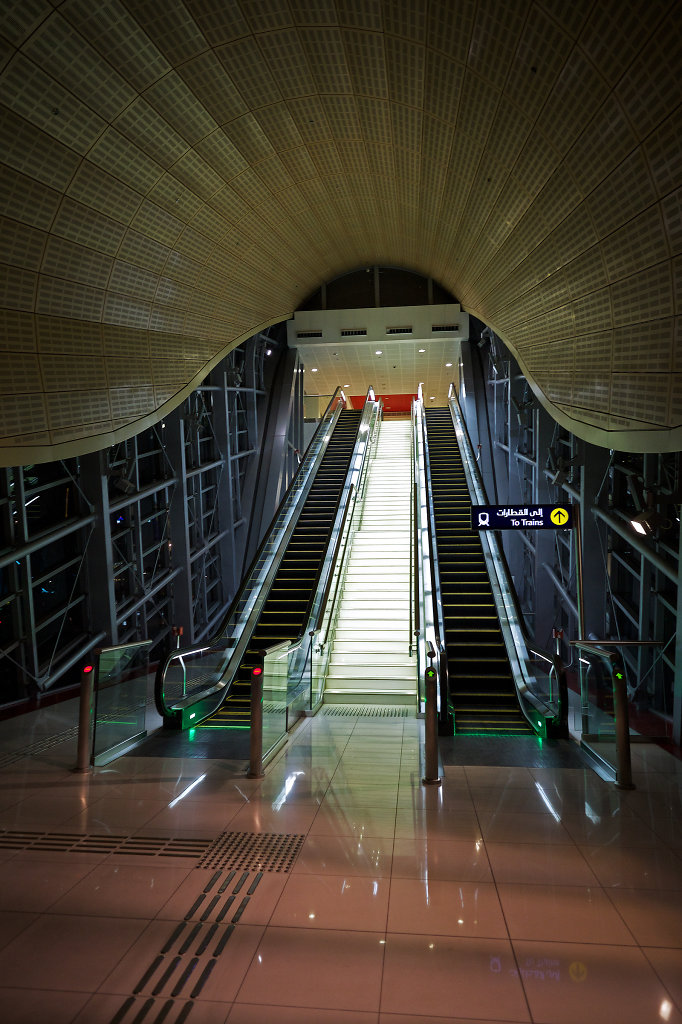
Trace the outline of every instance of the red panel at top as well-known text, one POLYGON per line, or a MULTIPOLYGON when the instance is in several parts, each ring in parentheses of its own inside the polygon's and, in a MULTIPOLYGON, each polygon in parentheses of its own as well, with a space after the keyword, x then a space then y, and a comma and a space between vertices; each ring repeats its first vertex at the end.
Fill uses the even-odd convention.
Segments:
MULTIPOLYGON (((384 404, 384 412, 393 412, 391 413, 405 412, 409 413, 411 410, 411 403, 417 397, 416 393, 413 395, 407 394, 389 395, 391 394, 377 395, 377 397, 382 399, 384 404)), ((351 396, 352 407, 356 409, 361 409, 364 404, 365 395, 359 396, 351 396)))

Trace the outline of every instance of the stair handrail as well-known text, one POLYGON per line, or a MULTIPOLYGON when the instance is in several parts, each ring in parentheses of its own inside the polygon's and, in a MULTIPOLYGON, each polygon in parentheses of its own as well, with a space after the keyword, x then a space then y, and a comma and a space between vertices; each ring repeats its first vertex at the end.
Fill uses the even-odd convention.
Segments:
MULTIPOLYGON (((416 470, 419 481, 420 500, 419 507, 425 509, 425 519, 422 526, 420 540, 422 551, 421 559, 422 571, 417 574, 420 579, 424 613, 424 629, 419 638, 419 643, 429 644, 432 640, 425 634, 432 631, 435 648, 438 655, 438 673, 439 719, 444 722, 449 715, 449 676, 446 647, 444 641, 445 634, 442 605, 431 478, 428 439, 423 398, 423 387, 420 382, 414 408, 417 425, 416 450, 417 459, 416 470), (425 559, 429 565, 430 596, 427 596, 423 567, 425 559), (419 451, 421 442, 421 459, 419 451)), ((424 651, 418 662, 419 679, 423 674, 420 666, 425 662, 424 651)))
MULTIPOLYGON (((479 533, 488 569, 493 571, 490 580, 494 599, 498 610, 504 610, 504 616, 500 615, 500 623, 512 671, 512 677, 520 698, 519 706, 534 729, 543 725, 542 720, 557 720, 557 713, 533 693, 535 678, 530 670, 530 661, 526 626, 501 543, 494 530, 484 530, 479 533)), ((481 505, 488 504, 486 490, 478 464, 475 459, 468 429, 461 408, 454 383, 450 383, 448 394, 448 400, 456 436, 462 457, 462 463, 471 493, 481 505)))
POLYGON ((157 710, 164 720, 171 721, 178 716, 175 709, 194 703, 221 689, 225 695, 240 661, 275 576, 276 572, 325 452, 326 447, 346 401, 342 388, 337 386, 325 411, 250 565, 213 638, 197 646, 173 649, 157 666, 154 695, 157 710), (254 575, 263 571, 262 562, 269 544, 275 544, 269 556, 269 566, 265 575, 255 586, 248 605, 242 609, 242 624, 232 624, 231 633, 239 632, 239 638, 235 646, 226 650, 226 657, 218 670, 211 670, 207 687, 186 696, 169 707, 164 699, 164 682, 170 665, 176 660, 189 659, 218 647, 220 642, 233 638, 226 636, 231 621, 239 612, 241 603, 245 601, 254 575), (279 538, 272 536, 279 527, 279 538), (229 683, 224 681, 230 675, 229 683))
POLYGON ((323 628, 328 608, 331 614, 327 616, 327 633, 336 598, 340 575, 339 566, 345 557, 347 547, 342 540, 349 535, 349 526, 358 503, 358 494, 363 485, 370 453, 380 417, 382 403, 376 399, 373 388, 369 387, 367 394, 353 452, 351 457, 345 481, 340 493, 328 545, 317 584, 310 597, 303 619, 304 625, 299 635, 292 643, 292 650, 296 650, 296 657, 290 667, 289 677, 292 682, 292 692, 299 692, 306 669, 312 673, 311 651, 313 643, 323 628), (335 577, 337 581, 332 604, 329 603, 329 593, 335 577))

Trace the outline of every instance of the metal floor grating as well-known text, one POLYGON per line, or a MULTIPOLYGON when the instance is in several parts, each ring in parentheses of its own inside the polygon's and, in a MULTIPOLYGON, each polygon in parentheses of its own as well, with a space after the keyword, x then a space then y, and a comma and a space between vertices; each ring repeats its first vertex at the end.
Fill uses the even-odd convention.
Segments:
POLYGON ((406 718, 414 712, 411 707, 399 705, 392 706, 370 705, 354 705, 330 704, 323 707, 322 714, 326 716, 339 717, 370 717, 393 718, 406 718))
POLYGON ((251 869, 259 871, 288 872, 300 850, 305 838, 304 834, 284 834, 232 832, 225 832, 218 837, 204 853, 197 866, 201 868, 216 868, 251 869))
POLYGON ((0 849, 34 850, 60 852, 99 853, 106 855, 115 853, 128 855, 197 858, 203 855, 212 843, 212 839, 196 839, 114 835, 108 834, 94 835, 88 834, 50 832, 37 832, 5 830, 0 832, 0 849))

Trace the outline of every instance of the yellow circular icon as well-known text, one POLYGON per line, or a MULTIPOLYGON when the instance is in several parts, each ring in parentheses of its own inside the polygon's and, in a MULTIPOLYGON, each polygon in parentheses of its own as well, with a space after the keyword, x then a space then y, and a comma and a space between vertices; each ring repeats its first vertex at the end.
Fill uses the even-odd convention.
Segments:
POLYGON ((569 514, 567 510, 563 508, 555 508, 550 514, 550 519, 553 524, 560 526, 565 525, 569 518, 569 514))
POLYGON ((570 964, 569 971, 571 979, 575 982, 581 982, 585 980, 587 976, 587 968, 584 963, 576 961, 570 964))

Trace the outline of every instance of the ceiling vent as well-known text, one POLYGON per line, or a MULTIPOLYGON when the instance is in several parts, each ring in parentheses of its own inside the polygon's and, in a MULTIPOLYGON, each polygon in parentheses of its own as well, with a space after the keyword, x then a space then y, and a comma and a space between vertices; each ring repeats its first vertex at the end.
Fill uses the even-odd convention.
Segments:
POLYGON ((454 332, 459 331, 459 324, 437 324, 432 326, 432 333, 445 332, 454 332))
POLYGON ((412 334, 413 330, 413 326, 399 326, 395 327, 389 327, 385 330, 387 335, 407 334, 412 334))
POLYGON ((367 329, 358 328, 356 329, 342 329, 340 333, 342 337, 361 336, 367 336, 367 329))
POLYGON ((298 339, 315 338, 322 338, 323 334, 322 330, 312 330, 310 331, 303 331, 297 332, 296 336, 298 339))

